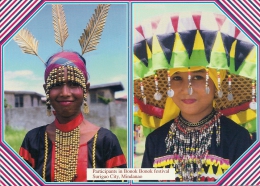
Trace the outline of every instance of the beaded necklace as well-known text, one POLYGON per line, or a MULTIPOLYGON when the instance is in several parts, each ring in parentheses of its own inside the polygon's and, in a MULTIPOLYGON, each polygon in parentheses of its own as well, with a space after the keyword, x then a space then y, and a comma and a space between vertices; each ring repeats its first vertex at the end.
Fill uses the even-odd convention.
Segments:
POLYGON ((175 156, 175 167, 176 173, 180 175, 180 179, 183 181, 193 181, 200 180, 201 175, 202 171, 202 166, 205 162, 206 157, 209 149, 211 145, 211 141, 214 127, 216 131, 216 142, 218 146, 220 143, 220 119, 219 119, 222 114, 213 110, 210 114, 197 123, 192 123, 184 119, 180 114, 174 121, 171 126, 168 134, 165 140, 166 144, 166 152, 171 151, 175 156))
POLYGON ((83 116, 82 113, 75 118, 71 121, 65 124, 60 124, 56 118, 54 122, 56 127, 55 136, 55 154, 54 175, 54 181, 57 182, 71 182, 76 179, 77 175, 77 169, 78 153, 79 147, 80 131, 79 126, 83 120, 83 116))

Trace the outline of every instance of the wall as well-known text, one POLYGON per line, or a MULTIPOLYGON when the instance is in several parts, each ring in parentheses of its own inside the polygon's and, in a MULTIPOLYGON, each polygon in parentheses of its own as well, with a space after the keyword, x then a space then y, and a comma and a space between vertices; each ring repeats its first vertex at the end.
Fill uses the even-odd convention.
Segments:
MULTIPOLYGON (((90 112, 86 115, 83 116, 91 122, 99 126, 104 127, 109 129, 111 125, 112 126, 119 126, 127 129, 127 102, 117 103, 112 102, 107 105, 101 103, 95 104, 90 105, 90 112)), ((44 125, 50 123, 54 120, 54 116, 47 117, 46 112, 46 106, 38 106, 40 107, 22 108, 17 108, 5 109, 5 115, 4 122, 12 127, 12 128, 19 129, 31 130, 33 128, 44 125)))

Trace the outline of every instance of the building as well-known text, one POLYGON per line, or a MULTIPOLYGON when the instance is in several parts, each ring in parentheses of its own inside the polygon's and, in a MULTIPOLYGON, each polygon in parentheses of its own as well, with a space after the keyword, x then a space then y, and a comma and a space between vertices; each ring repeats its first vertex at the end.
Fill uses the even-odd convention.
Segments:
POLYGON ((107 103, 115 100, 115 92, 124 90, 123 85, 122 86, 121 82, 116 82, 114 83, 109 83, 97 85, 90 86, 89 93, 88 101, 90 104, 95 103, 107 103))
MULTIPOLYGON (((22 107, 26 108, 31 107, 35 107, 45 105, 46 99, 45 95, 42 95, 38 93, 31 91, 4 91, 4 97, 9 108, 22 107)), ((88 102, 89 104, 98 103, 103 103, 107 104, 110 102, 115 100, 115 92, 124 90, 123 85, 119 82, 114 82, 116 83, 112 83, 97 85, 90 86, 88 98, 88 102)))
POLYGON ((38 93, 31 91, 4 91, 5 105, 5 107, 13 108, 18 107, 22 107, 26 108, 31 107, 37 107, 43 105, 41 99, 45 96, 38 93))

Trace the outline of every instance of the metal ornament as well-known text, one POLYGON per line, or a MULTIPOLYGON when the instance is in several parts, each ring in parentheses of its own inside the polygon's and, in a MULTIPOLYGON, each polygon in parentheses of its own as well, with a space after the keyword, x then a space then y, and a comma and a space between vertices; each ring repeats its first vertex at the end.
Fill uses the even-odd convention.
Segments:
POLYGON ((232 81, 230 73, 228 76, 228 96, 227 96, 229 101, 232 101, 233 100, 233 96, 231 86, 232 82, 231 84, 232 81))
POLYGON ((210 89, 208 84, 209 76, 209 71, 207 67, 206 72, 206 83, 205 88, 206 94, 209 94, 210 93, 210 89))
POLYGON ((221 83, 220 80, 220 73, 218 69, 217 73, 218 87, 218 97, 221 98, 222 98, 223 94, 223 91, 222 91, 220 83, 221 83))
POLYGON ((140 78, 140 86, 142 98, 145 105, 146 105, 147 101, 146 100, 146 96, 144 94, 144 87, 142 82, 142 78, 140 78))
POLYGON ((256 104, 255 97, 256 99, 255 94, 256 94, 255 85, 255 81, 253 81, 252 84, 252 100, 249 105, 250 109, 255 110, 256 110, 257 105, 256 104))
POLYGON ((170 77, 170 72, 168 69, 167 74, 168 88, 167 93, 168 97, 173 97, 174 96, 174 92, 171 88, 170 77))
POLYGON ((192 95, 193 91, 191 83, 191 76, 190 67, 188 67, 188 83, 189 81, 188 90, 188 94, 191 95, 192 95))
POLYGON ((162 96, 163 95, 159 92, 158 85, 157 75, 156 74, 154 75, 155 87, 156 91, 154 95, 154 99, 158 101, 161 100, 162 96))

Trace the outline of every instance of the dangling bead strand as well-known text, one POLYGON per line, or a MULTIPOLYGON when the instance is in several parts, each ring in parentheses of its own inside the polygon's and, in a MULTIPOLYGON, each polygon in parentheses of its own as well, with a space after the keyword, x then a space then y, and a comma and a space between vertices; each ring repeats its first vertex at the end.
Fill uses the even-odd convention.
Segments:
POLYGON ((220 76, 220 72, 218 69, 217 73, 218 87, 218 97, 221 98, 222 98, 223 94, 223 92, 221 88, 221 81, 220 76))
POLYGON ((141 95, 144 103, 146 106, 146 97, 144 93, 144 87, 142 82, 142 78, 140 78, 140 83, 141 95))
POLYGON ((206 83, 205 88, 206 94, 209 94, 210 90, 208 83, 209 77, 209 70, 207 66, 206 71, 206 83))
POLYGON ((167 77, 168 87, 167 93, 168 97, 173 97, 174 96, 174 92, 171 88, 171 84, 170 80, 171 82, 170 76, 170 72, 168 69, 167 73, 167 77))
POLYGON ((193 91, 191 83, 191 74, 190 67, 188 67, 188 84, 189 82, 188 89, 188 94, 191 95, 192 95, 193 91))
POLYGON ((161 100, 162 96, 160 92, 159 93, 158 85, 158 81, 156 73, 154 76, 155 85, 155 89, 156 91, 154 95, 154 99, 158 101, 161 100))
POLYGON ((232 87, 231 89, 232 79, 230 73, 228 76, 228 100, 231 101, 233 100, 232 87))
POLYGON ((256 100, 255 102, 256 95, 255 97, 256 91, 255 86, 255 82, 253 79, 252 84, 252 100, 249 105, 252 110, 256 110, 256 100))

